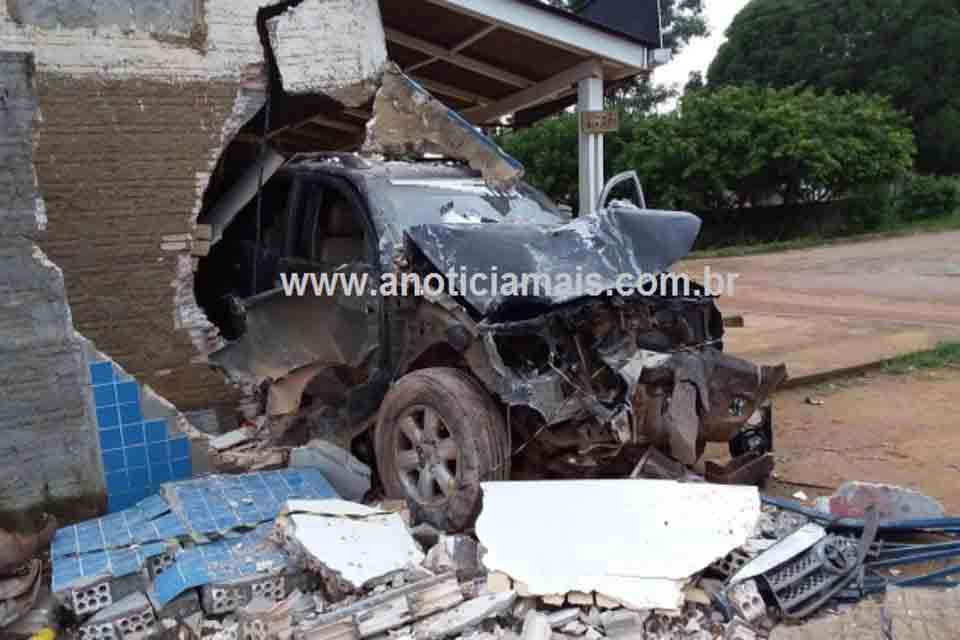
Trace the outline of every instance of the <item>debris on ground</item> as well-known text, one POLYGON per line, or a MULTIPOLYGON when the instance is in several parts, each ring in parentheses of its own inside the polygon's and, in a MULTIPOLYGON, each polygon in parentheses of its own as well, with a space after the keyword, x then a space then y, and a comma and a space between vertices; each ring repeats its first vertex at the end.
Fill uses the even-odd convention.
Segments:
POLYGON ((942 518, 946 515, 943 505, 938 501, 915 490, 886 484, 852 481, 843 484, 829 497, 818 503, 818 508, 834 516, 841 517, 863 517, 867 507, 872 505, 876 508, 881 521, 893 519, 942 518))
POLYGON ((340 496, 347 500, 361 501, 372 486, 372 472, 369 466, 357 459, 350 451, 331 442, 319 439, 313 439, 304 446, 293 449, 290 454, 290 467, 306 467, 318 469, 331 484, 340 496))
MULTIPOLYGON (((14 639, 63 631, 85 640, 146 640, 153 637, 214 640, 448 640, 721 640, 860 638, 865 630, 897 629, 905 639, 920 622, 956 626, 947 620, 960 591, 910 590, 910 586, 949 587, 960 570, 960 518, 896 519, 864 500, 861 515, 827 513, 795 502, 759 495, 756 488, 644 479, 483 483, 484 503, 474 535, 450 534, 422 525, 413 526, 402 502, 359 503, 343 500, 318 469, 302 468, 228 476, 218 475, 164 484, 159 493, 124 511, 59 529, 50 544, 53 589, 48 589, 41 559, 28 559, 0 580, 0 625, 14 639)), ((873 496, 886 508, 883 496, 900 496, 896 487, 885 487, 873 496)), ((864 484, 837 493, 860 496, 864 484)))

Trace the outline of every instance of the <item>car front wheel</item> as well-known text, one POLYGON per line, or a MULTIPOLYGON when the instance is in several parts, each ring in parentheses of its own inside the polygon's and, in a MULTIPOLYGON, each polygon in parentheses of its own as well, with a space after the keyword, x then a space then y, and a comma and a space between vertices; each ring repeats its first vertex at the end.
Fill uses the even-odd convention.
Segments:
POLYGON ((506 430, 500 410, 483 388, 463 371, 451 368, 431 368, 412 372, 401 378, 388 393, 380 409, 375 436, 375 447, 379 474, 388 498, 406 498, 416 520, 427 522, 446 531, 458 531, 470 526, 480 511, 482 499, 480 482, 509 479, 510 456, 506 430))

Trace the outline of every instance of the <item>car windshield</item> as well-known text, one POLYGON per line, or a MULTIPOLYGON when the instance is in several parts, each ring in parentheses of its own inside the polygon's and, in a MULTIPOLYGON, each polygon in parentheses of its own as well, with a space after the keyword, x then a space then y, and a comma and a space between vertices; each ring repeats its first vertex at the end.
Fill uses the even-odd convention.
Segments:
POLYGON ((393 179, 386 190, 386 196, 394 210, 398 213, 398 222, 406 228, 427 224, 470 224, 503 223, 546 225, 556 225, 564 222, 559 210, 546 196, 532 187, 522 183, 508 191, 496 191, 480 180, 460 179, 393 179))

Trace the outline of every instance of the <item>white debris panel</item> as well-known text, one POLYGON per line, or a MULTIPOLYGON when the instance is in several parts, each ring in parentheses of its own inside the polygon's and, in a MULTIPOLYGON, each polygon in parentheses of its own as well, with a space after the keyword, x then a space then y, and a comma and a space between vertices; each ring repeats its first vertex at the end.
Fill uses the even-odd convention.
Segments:
POLYGON ((387 51, 383 25, 377 0, 306 0, 267 22, 271 46, 284 89, 288 93, 298 95, 323 93, 330 96, 351 107, 362 107, 372 98, 379 85, 379 78, 387 62, 387 51))
POLYGON ((571 591, 596 592, 634 609, 679 609, 684 601, 682 590, 689 577, 746 542, 754 530, 760 514, 760 500, 757 488, 647 480, 583 480, 579 481, 501 482, 483 483, 483 509, 476 524, 477 537, 488 552, 483 561, 488 570, 506 573, 536 595, 563 594, 571 591))
POLYGON ((424 555, 410 534, 400 514, 384 512, 361 504, 332 499, 319 501, 303 500, 289 500, 279 521, 289 551, 296 557, 303 559, 313 568, 332 572, 354 589, 360 589, 370 581, 419 565, 424 559, 424 555))

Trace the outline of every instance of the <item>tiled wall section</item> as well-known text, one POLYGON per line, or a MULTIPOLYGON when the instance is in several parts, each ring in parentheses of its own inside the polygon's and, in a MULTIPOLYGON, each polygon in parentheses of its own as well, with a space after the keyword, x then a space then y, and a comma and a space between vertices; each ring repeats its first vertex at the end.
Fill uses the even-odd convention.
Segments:
POLYGON ((114 512, 128 508, 148 496, 157 492, 163 482, 191 478, 192 468, 190 443, 187 436, 170 434, 166 420, 145 420, 142 412, 140 387, 135 380, 120 375, 111 362, 93 362, 89 364, 93 397, 95 406, 109 511, 114 512))

